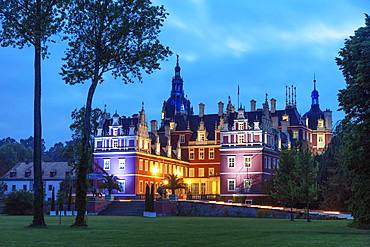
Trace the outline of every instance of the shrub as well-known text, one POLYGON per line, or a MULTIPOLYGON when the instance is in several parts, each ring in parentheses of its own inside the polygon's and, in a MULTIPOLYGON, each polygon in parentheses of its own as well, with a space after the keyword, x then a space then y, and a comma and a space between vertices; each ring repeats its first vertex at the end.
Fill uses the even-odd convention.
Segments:
POLYGON ((31 215, 33 210, 33 193, 32 193, 28 191, 14 191, 9 194, 6 198, 4 202, 4 211, 6 214, 13 215, 31 215))

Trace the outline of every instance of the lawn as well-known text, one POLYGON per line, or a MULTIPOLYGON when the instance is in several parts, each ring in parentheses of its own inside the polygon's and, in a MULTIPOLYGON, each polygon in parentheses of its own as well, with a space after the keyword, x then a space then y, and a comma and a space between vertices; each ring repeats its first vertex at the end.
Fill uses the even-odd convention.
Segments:
POLYGON ((358 230, 347 227, 348 221, 315 221, 308 223, 302 220, 291 222, 287 220, 273 219, 239 218, 170 217, 166 217, 151 219, 140 217, 108 217, 102 216, 88 217, 89 228, 83 229, 74 229, 70 227, 73 217, 66 217, 62 219, 62 225, 58 224, 58 218, 46 218, 48 225, 47 229, 32 229, 24 227, 31 222, 31 217, 0 216, 0 246, 35 246, 39 247, 48 246, 68 246, 72 247, 85 246, 132 246, 136 247, 143 246, 172 246, 176 247, 187 246, 267 246, 295 246, 323 246, 327 247, 352 246, 370 246, 370 231, 358 230))

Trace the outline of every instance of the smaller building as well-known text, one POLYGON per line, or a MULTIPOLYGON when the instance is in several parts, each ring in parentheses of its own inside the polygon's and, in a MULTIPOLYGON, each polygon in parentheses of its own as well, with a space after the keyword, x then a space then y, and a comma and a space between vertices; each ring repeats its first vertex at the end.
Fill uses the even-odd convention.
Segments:
MULTIPOLYGON (((18 191, 22 190, 29 191, 33 191, 34 178, 33 167, 33 163, 19 163, 10 169, 0 180, 5 183, 5 194, 8 194, 13 191, 18 191)), ((68 176, 74 177, 72 169, 67 162, 42 162, 42 174, 44 185, 45 196, 45 200, 49 200, 52 196, 52 191, 54 187, 55 196, 59 190, 61 182, 68 176)))

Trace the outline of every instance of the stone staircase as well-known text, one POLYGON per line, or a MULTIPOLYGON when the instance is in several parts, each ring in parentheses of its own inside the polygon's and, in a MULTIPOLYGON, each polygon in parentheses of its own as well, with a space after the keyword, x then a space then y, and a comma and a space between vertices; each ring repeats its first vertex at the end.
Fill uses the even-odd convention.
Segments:
POLYGON ((98 215, 115 216, 142 216, 144 211, 145 207, 144 201, 123 201, 125 202, 119 201, 114 201, 109 205, 105 208, 105 209, 98 213, 98 215))

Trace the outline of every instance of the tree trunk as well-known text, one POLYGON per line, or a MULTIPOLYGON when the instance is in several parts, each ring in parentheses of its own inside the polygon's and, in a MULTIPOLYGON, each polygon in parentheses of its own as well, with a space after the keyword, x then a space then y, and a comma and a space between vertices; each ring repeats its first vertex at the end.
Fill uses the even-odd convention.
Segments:
POLYGON ((76 203, 77 215, 73 226, 87 226, 85 218, 85 214, 87 205, 87 177, 88 169, 90 166, 91 157, 90 156, 90 139, 91 127, 90 120, 92 104, 93 96, 98 82, 97 75, 93 80, 88 92, 88 95, 85 108, 84 123, 82 143, 82 152, 78 169, 76 189, 76 203))
POLYGON ((292 206, 291 204, 290 211, 290 220, 293 221, 294 221, 293 210, 292 206))
POLYGON ((41 165, 42 159, 42 146, 41 113, 41 40, 37 39, 35 47, 34 70, 35 76, 34 107, 34 144, 33 157, 34 179, 34 183, 33 187, 34 191, 33 214, 33 219, 31 227, 42 227, 46 226, 44 219, 43 210, 44 194, 42 176, 42 169, 41 165))
POLYGON ((309 207, 309 202, 307 202, 307 207, 306 205, 307 209, 307 222, 308 222, 312 221, 310 219, 310 208, 309 210, 310 205, 309 207))

